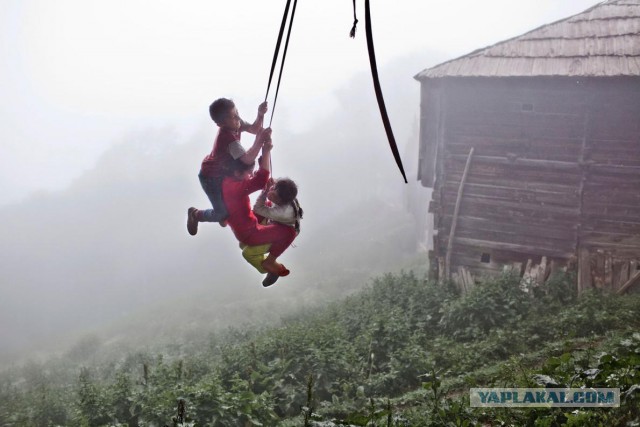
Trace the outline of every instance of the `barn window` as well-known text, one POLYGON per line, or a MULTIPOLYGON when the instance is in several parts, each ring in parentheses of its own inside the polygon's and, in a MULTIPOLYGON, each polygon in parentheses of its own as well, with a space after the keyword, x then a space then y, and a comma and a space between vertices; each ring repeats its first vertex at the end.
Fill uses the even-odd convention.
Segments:
POLYGON ((526 103, 522 104, 522 111, 533 111, 534 107, 532 103, 526 103))
POLYGON ((482 253, 481 256, 481 262, 484 263, 490 263, 490 254, 488 253, 482 253))

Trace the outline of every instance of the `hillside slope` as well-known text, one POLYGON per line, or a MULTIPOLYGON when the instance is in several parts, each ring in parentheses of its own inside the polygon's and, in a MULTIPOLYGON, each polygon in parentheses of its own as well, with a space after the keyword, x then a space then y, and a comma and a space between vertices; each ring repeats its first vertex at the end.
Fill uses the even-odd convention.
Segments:
POLYGON ((179 399, 186 403, 186 421, 194 425, 230 426, 371 425, 433 426, 452 425, 625 425, 639 421, 638 396, 640 373, 639 296, 588 294, 576 298, 569 278, 558 277, 532 294, 521 292, 517 278, 507 277, 480 285, 462 297, 446 287, 429 283, 409 273, 379 277, 371 286, 335 303, 283 318, 278 326, 230 328, 207 337, 155 348, 139 348, 113 352, 113 344, 90 341, 78 345, 61 358, 4 372, 0 378, 0 419, 4 425, 49 424, 72 425, 166 425, 175 415, 179 399), (565 410, 561 408, 504 409, 468 408, 468 388, 475 386, 540 387, 541 382, 560 386, 619 387, 622 393, 621 408, 565 410))

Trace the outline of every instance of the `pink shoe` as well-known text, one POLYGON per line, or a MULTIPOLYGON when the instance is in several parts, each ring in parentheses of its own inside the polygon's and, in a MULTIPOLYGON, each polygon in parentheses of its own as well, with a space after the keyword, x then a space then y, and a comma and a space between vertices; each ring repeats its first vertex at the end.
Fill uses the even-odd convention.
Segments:
POLYGON ((268 260, 264 260, 261 265, 264 269, 265 270, 269 273, 279 276, 286 276, 290 274, 290 271, 282 264, 275 262, 270 263, 266 262, 268 260))

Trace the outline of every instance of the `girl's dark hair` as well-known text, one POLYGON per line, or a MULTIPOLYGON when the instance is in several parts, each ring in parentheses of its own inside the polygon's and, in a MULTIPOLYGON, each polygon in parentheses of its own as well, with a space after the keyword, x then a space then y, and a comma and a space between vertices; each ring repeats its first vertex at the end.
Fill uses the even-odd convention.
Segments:
POLYGON ((278 195, 283 205, 290 203, 297 197, 298 191, 297 186, 294 181, 288 178, 280 178, 275 182, 274 189, 278 195))
POLYGON ((282 204, 289 204, 293 207, 296 220, 294 226, 296 233, 300 233, 300 221, 303 217, 303 211, 297 199, 298 189, 294 181, 288 178, 280 178, 275 182, 274 189, 278 195, 282 204))
POLYGON ((230 99, 223 98, 219 98, 212 103, 209 107, 209 112, 210 116, 215 123, 219 125, 226 117, 230 110, 235 107, 235 103, 230 99))

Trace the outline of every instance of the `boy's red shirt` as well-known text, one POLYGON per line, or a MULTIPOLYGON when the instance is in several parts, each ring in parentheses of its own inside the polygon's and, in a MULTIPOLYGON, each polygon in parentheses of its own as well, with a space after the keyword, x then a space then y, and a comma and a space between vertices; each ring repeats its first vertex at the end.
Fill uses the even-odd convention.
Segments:
POLYGON ((237 239, 242 242, 246 236, 258 229, 258 220, 252 210, 249 194, 264 188, 270 175, 269 171, 260 168, 251 178, 241 181, 228 177, 223 180, 222 186, 223 196, 228 212, 228 216, 227 221, 237 239))
POLYGON ((240 141, 240 132, 235 132, 224 128, 220 128, 216 137, 213 148, 211 153, 205 157, 201 165, 201 175, 205 177, 220 177, 226 175, 228 172, 229 165, 234 161, 229 151, 229 145, 236 141, 240 141))

